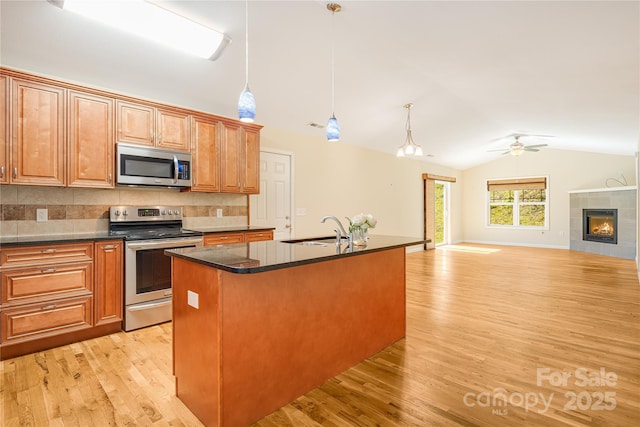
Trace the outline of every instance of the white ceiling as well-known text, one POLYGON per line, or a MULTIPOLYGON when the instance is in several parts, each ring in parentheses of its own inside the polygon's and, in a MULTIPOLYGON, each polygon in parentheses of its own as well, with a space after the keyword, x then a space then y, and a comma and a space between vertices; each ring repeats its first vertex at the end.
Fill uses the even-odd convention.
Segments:
MULTIPOLYGON (((556 136, 549 140, 521 139, 525 144, 548 143, 551 148, 634 155, 640 136, 640 1, 342 1, 343 11, 335 15, 335 112, 342 130, 341 143, 367 147, 393 154, 405 140, 406 103, 413 102, 412 124, 414 141, 423 146, 427 161, 463 170, 501 156, 487 151, 507 147, 511 140, 491 141, 515 131, 556 136)), ((235 118, 237 99, 244 85, 244 1, 161 1, 161 5, 229 34, 233 42, 216 62, 194 58, 110 29, 58 9, 45 1, 1 1, 0 6, 1 29, 0 64, 235 118)), ((323 1, 253 1, 249 2, 250 86, 257 100, 256 122, 323 138, 324 131, 308 126, 311 121, 325 125, 331 113, 331 14, 323 1)))

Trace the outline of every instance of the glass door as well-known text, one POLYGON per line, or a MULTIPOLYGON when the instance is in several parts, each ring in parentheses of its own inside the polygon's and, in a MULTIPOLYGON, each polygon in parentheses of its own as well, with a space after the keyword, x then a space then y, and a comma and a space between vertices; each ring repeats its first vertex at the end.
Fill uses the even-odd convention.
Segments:
POLYGON ((449 198, 450 182, 435 181, 435 246, 450 244, 449 217, 449 198))

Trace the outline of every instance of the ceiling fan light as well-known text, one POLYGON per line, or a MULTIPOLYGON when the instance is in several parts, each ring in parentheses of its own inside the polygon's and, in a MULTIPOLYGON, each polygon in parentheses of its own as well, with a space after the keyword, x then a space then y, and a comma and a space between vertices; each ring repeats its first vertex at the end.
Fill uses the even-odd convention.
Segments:
POLYGON ((525 150, 524 151, 524 148, 517 147, 519 148, 515 148, 511 149, 510 154, 514 156, 518 156, 522 155, 525 150))

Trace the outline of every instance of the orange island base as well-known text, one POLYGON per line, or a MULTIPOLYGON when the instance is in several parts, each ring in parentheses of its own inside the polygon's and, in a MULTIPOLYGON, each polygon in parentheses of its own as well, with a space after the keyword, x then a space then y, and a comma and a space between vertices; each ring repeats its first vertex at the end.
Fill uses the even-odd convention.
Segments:
POLYGON ((173 311, 173 367, 176 380, 176 394, 206 426, 244 426, 253 423, 404 337, 406 321, 405 298, 405 255, 407 246, 424 244, 424 240, 394 236, 370 236, 366 248, 351 247, 346 244, 309 245, 276 241, 258 242, 212 247, 166 250, 172 259, 173 311))

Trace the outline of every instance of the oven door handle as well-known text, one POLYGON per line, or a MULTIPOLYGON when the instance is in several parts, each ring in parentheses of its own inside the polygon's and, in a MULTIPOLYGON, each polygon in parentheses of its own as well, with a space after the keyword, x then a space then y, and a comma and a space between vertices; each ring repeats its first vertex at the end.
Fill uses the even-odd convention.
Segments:
POLYGON ((172 300, 167 300, 169 301, 155 302, 144 304, 138 304, 134 306, 130 307, 127 308, 128 311, 138 311, 153 308, 155 308, 172 304, 172 300))
POLYGON ((192 239, 174 239, 169 241, 165 240, 161 242, 128 242, 126 248, 136 250, 144 249, 165 248, 169 249, 178 248, 182 246, 194 245, 202 244, 202 238, 194 238, 192 239))
POLYGON ((173 182, 175 185, 178 181, 179 175, 179 163, 177 158, 174 154, 173 158, 174 172, 174 178, 173 182))

